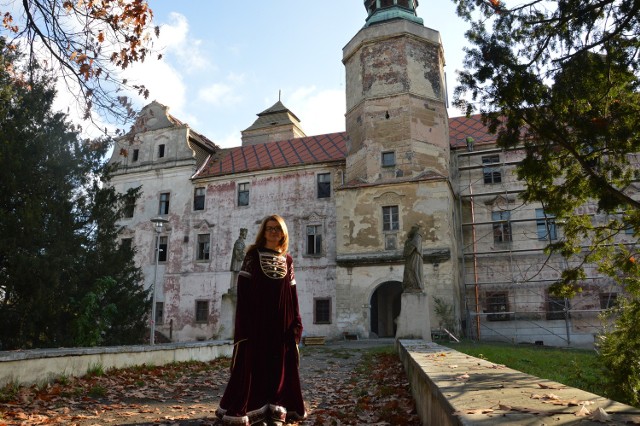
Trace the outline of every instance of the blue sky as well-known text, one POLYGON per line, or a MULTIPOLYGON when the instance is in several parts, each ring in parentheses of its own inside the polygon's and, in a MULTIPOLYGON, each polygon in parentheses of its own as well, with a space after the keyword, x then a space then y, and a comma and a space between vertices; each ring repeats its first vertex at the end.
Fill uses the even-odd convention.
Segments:
MULTIPOLYGON (((200 0, 150 0, 156 26, 161 26, 161 35, 155 46, 165 54, 161 61, 150 59, 130 71, 131 77, 143 82, 152 92, 148 100, 155 100, 170 107, 170 113, 222 147, 240 146, 240 132, 253 124, 257 114, 277 102, 280 90, 282 102, 297 115, 305 132, 309 135, 343 131, 345 107, 344 89, 345 83, 342 49, 365 24, 366 12, 362 0, 325 0, 321 1, 297 0, 244 1, 200 0)), ((417 10, 425 25, 440 32, 444 47, 450 100, 457 80, 456 70, 461 68, 466 24, 457 17, 451 0, 429 1, 423 0, 417 10)), ((449 116, 462 115, 450 107, 449 116)), ((147 101, 138 100, 139 107, 147 101)))

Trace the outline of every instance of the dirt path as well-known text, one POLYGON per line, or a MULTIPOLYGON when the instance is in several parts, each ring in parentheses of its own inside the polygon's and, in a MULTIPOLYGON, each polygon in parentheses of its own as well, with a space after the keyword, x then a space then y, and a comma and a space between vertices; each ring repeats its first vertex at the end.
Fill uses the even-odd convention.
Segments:
MULTIPOLYGON (((216 424, 215 412, 228 378, 229 361, 225 359, 206 363, 184 363, 155 368, 141 367, 106 372, 81 379, 71 379, 46 386, 16 389, 14 400, 0 404, 0 425, 71 425, 82 426, 105 425, 166 425, 203 426, 216 424)), ((392 349, 392 341, 331 342, 325 346, 310 346, 301 348, 301 376, 303 392, 310 416, 298 425, 420 425, 408 388, 408 383, 398 359, 392 349)))

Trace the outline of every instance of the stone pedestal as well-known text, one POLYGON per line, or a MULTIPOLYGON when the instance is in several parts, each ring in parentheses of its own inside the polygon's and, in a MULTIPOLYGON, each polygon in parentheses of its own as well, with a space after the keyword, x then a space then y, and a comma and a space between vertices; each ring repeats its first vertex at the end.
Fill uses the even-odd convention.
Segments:
POLYGON ((404 292, 401 296, 401 310, 398 319, 396 338, 403 339, 422 339, 426 341, 431 341, 431 332, 429 310, 427 295, 422 292, 404 292))
POLYGON ((230 289, 224 294, 222 296, 220 318, 219 320, 220 324, 218 334, 218 339, 234 339, 235 319, 237 295, 237 285, 236 285, 238 273, 236 272, 232 272, 231 277, 230 289))

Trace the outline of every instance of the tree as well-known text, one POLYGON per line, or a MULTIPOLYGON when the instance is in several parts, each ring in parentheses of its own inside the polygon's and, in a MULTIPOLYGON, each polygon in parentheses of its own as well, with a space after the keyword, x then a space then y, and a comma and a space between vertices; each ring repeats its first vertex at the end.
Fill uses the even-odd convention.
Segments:
POLYGON ((0 319, 0 340, 4 349, 69 346, 80 344, 123 343, 141 342, 145 329, 144 325, 150 306, 148 294, 141 289, 141 272, 133 265, 133 253, 130 247, 115 245, 116 221, 120 216, 129 196, 136 196, 137 190, 126 194, 116 194, 108 187, 109 171, 105 167, 103 158, 109 144, 107 140, 82 141, 63 113, 52 113, 51 106, 55 95, 51 80, 30 63, 28 70, 22 70, 18 53, 0 38, 0 182, 0 319), (102 332, 99 339, 91 338, 92 327, 82 327, 80 317, 89 313, 102 332), (91 293, 99 303, 89 305, 91 293))
MULTIPOLYGON (((472 46, 466 50, 465 71, 460 73, 460 86, 456 89, 455 104, 470 113, 478 109, 489 130, 497 135, 497 144, 503 148, 524 147, 525 158, 517 169, 518 177, 527 184, 521 196, 525 202, 541 202, 547 214, 556 215, 556 222, 563 224, 563 239, 548 246, 549 253, 559 253, 567 259, 569 265, 551 291, 560 296, 571 297, 581 289, 586 267, 593 267, 622 285, 629 299, 622 307, 623 315, 618 315, 614 329, 603 336, 603 356, 610 357, 616 347, 628 349, 626 353, 618 353, 618 359, 633 360, 640 339, 629 331, 629 320, 640 303, 640 269, 635 265, 638 257, 636 244, 620 244, 620 235, 633 232, 635 239, 640 233, 640 202, 638 198, 638 153, 640 146, 640 36, 640 2, 632 0, 529 2, 510 9, 500 0, 456 0, 458 14, 472 24, 466 35, 472 46), (579 209, 591 205, 596 208, 592 213, 581 213, 579 209), (615 346, 620 339, 627 340, 628 345, 615 346)), ((625 383, 640 383, 640 371, 619 370, 620 363, 608 357, 605 364, 615 370, 611 377, 626 377, 625 383)), ((628 393, 626 401, 634 401, 628 393)))
POLYGON ((150 47, 154 36, 158 35, 159 29, 150 30, 153 13, 145 0, 51 0, 12 0, 3 4, 3 29, 0 34, 11 38, 10 44, 28 53, 29 61, 47 65, 54 74, 65 81, 68 89, 83 106, 85 119, 92 119, 92 111, 98 111, 103 117, 126 121, 136 114, 128 97, 122 94, 122 89, 130 89, 147 98, 148 92, 144 85, 130 83, 118 76, 118 70, 127 68, 131 63, 144 60, 151 52, 150 47))

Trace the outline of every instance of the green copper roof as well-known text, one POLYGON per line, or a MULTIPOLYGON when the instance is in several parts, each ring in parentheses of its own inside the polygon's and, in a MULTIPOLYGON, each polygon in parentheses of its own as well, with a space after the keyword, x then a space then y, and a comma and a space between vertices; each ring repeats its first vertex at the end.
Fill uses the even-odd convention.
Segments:
POLYGON ((423 19, 418 17, 415 10, 418 5, 418 0, 365 0, 364 3, 368 12, 365 27, 378 23, 396 19, 403 19, 423 25, 423 19))

